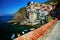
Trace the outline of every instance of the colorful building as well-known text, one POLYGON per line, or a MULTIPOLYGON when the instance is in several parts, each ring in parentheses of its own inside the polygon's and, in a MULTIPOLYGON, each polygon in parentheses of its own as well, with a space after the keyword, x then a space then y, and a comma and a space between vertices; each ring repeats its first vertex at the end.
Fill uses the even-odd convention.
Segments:
POLYGON ((45 20, 46 15, 47 16, 52 9, 52 6, 47 4, 34 3, 32 1, 29 5, 29 6, 26 7, 27 13, 27 17, 30 21, 31 22, 33 23, 34 22, 37 20, 40 20, 38 21, 43 20, 41 19, 45 20), (43 17, 42 18, 42 16, 43 16, 43 17), (43 18, 44 18, 44 19, 43 19, 43 18))

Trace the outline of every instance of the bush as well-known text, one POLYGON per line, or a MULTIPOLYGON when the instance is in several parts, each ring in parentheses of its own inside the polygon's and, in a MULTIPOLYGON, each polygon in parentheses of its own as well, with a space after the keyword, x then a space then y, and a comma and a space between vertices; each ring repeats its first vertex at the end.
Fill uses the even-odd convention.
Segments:
POLYGON ((51 16, 49 15, 46 20, 47 22, 51 22, 49 21, 53 20, 51 16))

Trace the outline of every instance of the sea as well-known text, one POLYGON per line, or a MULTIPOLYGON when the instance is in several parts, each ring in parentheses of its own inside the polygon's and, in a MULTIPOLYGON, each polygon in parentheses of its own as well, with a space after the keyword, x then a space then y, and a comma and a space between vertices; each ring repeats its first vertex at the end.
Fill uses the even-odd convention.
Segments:
POLYGON ((11 33, 10 29, 11 25, 8 23, 7 22, 13 19, 13 15, 8 15, 10 16, 0 16, 0 40, 11 40, 11 39, 10 36, 11 38, 11 33))
POLYGON ((34 26, 21 25, 15 24, 17 25, 11 25, 10 23, 6 23, 9 21, 13 19, 13 15, 8 15, 10 16, 0 16, 0 40, 13 40, 13 39, 18 37, 16 36, 20 33, 22 35, 23 35, 31 31, 36 29, 37 27, 38 29, 38 25, 34 26))
POLYGON ((10 16, 0 16, 0 22, 7 22, 13 19, 13 15, 8 15, 10 16))

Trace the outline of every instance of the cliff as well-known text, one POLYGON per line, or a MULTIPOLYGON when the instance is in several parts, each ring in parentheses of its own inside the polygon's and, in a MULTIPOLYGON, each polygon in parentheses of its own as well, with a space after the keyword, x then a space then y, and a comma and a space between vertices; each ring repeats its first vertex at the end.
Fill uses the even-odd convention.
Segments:
POLYGON ((26 20, 26 9, 27 8, 23 7, 19 9, 14 15, 13 19, 10 21, 8 22, 10 23, 17 24, 18 23, 19 24, 25 20, 26 20))

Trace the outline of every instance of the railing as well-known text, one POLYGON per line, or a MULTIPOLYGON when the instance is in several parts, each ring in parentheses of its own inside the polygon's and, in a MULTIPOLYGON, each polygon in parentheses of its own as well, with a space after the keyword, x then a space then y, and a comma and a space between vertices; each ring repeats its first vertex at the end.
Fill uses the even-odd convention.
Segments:
POLYGON ((30 32, 24 35, 20 36, 19 36, 15 39, 13 40, 36 40, 40 37, 44 35, 46 31, 54 25, 58 20, 57 17, 56 19, 51 21, 44 25, 39 28, 37 28, 37 29, 30 32))

